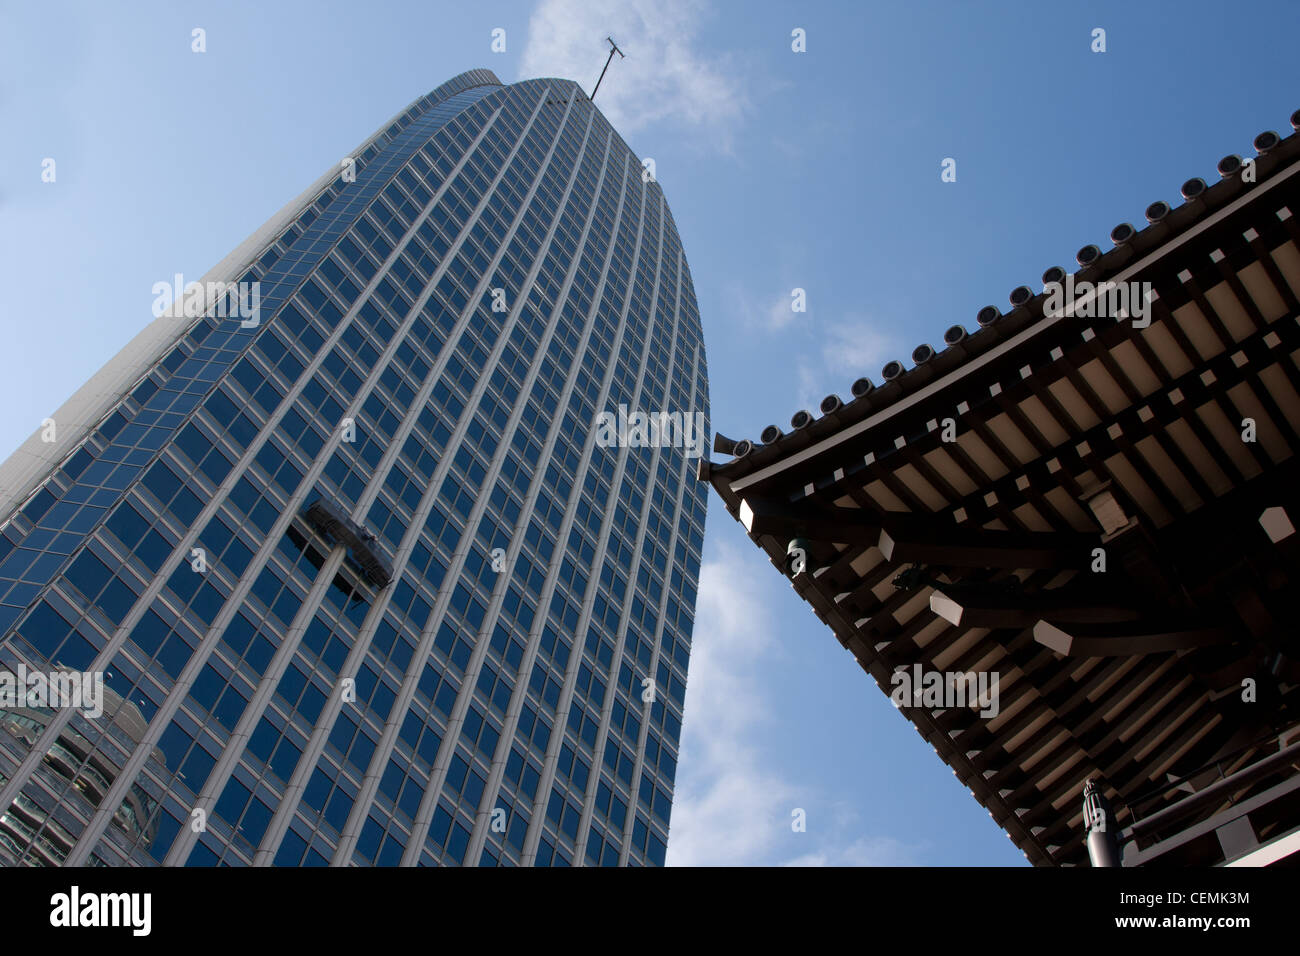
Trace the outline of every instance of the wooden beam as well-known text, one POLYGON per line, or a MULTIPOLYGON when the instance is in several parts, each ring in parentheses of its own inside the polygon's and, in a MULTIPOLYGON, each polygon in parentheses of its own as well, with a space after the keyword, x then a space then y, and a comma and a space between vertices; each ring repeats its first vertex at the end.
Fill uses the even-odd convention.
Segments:
POLYGON ((875 544, 887 559, 896 563, 907 562, 983 568, 1065 568, 1086 566, 1098 538, 1092 535, 1051 532, 1013 532, 964 527, 950 521, 916 513, 881 513, 868 509, 819 506, 811 501, 785 502, 768 498, 746 498, 741 501, 738 518, 751 536, 766 535, 848 544, 875 544))
POLYGON ((798 503, 784 502, 768 498, 742 498, 739 510, 739 520, 751 535, 770 535, 789 538, 802 537, 820 541, 850 544, 875 544, 880 532, 879 519, 874 513, 859 509, 823 507, 807 502, 798 503))
POLYGON ((1033 630, 1035 640, 1063 656, 1078 657, 1098 657, 1148 654, 1231 642, 1233 636, 1222 627, 1201 627, 1148 620, 1116 624, 1075 624, 1040 619, 1033 630))
POLYGON ((904 517, 889 516, 880 530, 878 546, 887 559, 896 562, 909 562, 966 567, 1015 569, 1082 568, 1087 566, 1098 537, 1093 535, 1055 532, 1014 532, 961 527, 953 523, 941 528, 940 522, 929 520, 920 522, 904 517))
POLYGON ((975 593, 959 592, 950 593, 937 589, 931 593, 930 606, 933 611, 951 624, 967 627, 1031 627, 1047 615, 1056 621, 1075 623, 1105 623, 1139 620, 1144 612, 1135 608, 1080 594, 1066 588, 1027 594, 1000 593, 995 589, 975 593))

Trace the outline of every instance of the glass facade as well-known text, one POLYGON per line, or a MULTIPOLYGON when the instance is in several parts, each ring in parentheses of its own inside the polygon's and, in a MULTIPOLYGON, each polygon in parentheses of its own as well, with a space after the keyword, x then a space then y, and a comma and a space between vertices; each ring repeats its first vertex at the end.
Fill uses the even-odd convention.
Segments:
POLYGON ((456 78, 415 103, 274 234, 232 280, 260 284, 258 324, 212 314, 179 320, 175 341, 0 522, 0 665, 9 670, 104 672, 104 715, 33 705, 0 709, 0 863, 30 865, 659 865, 665 854, 705 516, 706 491, 685 448, 606 446, 596 439, 598 413, 619 408, 708 414, 707 377, 698 310, 682 247, 659 186, 574 82, 544 78, 506 86, 481 69, 456 78))

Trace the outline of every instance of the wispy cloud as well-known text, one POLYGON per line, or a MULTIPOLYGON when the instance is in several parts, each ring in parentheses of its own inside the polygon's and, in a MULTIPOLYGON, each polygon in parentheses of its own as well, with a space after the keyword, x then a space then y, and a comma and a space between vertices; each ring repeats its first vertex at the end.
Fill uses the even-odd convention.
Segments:
POLYGON ((863 837, 845 845, 825 847, 786 862, 784 866, 801 867, 851 866, 903 866, 918 865, 917 850, 891 838, 885 837, 867 838, 863 837))
POLYGON ((776 331, 784 328, 796 320, 808 321, 809 312, 795 312, 792 306, 794 299, 794 286, 777 290, 768 290, 762 295, 753 295, 746 286, 738 282, 731 282, 726 289, 729 311, 740 326, 750 329, 760 329, 766 331, 776 331))
POLYGON ((685 713, 684 728, 667 861, 669 865, 869 865, 908 862, 911 850, 893 840, 863 835, 855 810, 805 781, 791 781, 769 769, 773 762, 763 743, 780 731, 770 701, 778 698, 782 648, 765 595, 775 573, 760 557, 723 545, 720 556, 702 565, 685 713), (792 812, 797 808, 807 812, 807 831, 795 834, 792 829, 792 812))
POLYGON ((589 93, 594 85, 609 48, 604 39, 611 35, 627 57, 615 60, 600 87, 597 104, 618 131, 625 135, 659 122, 670 121, 704 133, 699 142, 728 152, 735 130, 750 106, 727 54, 699 48, 697 41, 709 8, 697 0, 542 0, 530 19, 527 42, 521 61, 520 78, 554 76, 576 80, 589 93))
POLYGON ((872 377, 878 379, 881 368, 891 359, 905 360, 902 344, 898 337, 884 330, 880 324, 863 317, 849 317, 842 320, 827 323, 821 333, 822 343, 821 358, 826 370, 834 374, 872 377))
POLYGON ((849 316, 842 319, 821 323, 816 332, 816 345, 799 356, 796 362, 800 406, 816 413, 816 406, 828 393, 835 392, 845 400, 849 399, 849 387, 854 380, 865 376, 880 384, 880 371, 887 362, 894 359, 906 362, 910 347, 905 352, 902 340, 879 323, 861 316, 849 316))
POLYGON ((855 379, 866 376, 880 385, 880 372, 886 363, 895 358, 906 363, 912 347, 885 324, 861 314, 849 314, 829 319, 824 310, 818 309, 813 295, 805 296, 805 311, 793 311, 795 284, 777 287, 775 282, 760 293, 734 280, 723 289, 724 317, 746 335, 759 333, 792 336, 788 348, 788 362, 793 371, 794 393, 791 397, 797 406, 816 413, 817 405, 829 392, 836 392, 847 401, 849 387, 855 379))
POLYGON ((766 769, 754 741, 767 718, 758 666, 774 653, 775 643, 763 605, 760 560, 724 548, 723 559, 702 564, 685 710, 685 719, 668 854, 668 865, 733 865, 760 862, 769 856, 782 825, 788 833, 791 810, 801 802, 801 790, 766 769))

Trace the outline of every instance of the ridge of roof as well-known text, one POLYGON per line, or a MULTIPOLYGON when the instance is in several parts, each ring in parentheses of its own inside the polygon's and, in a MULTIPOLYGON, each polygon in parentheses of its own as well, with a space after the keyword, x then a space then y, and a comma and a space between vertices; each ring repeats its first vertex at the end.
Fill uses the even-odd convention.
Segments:
MULTIPOLYGON (((1035 293, 1029 286, 1019 286, 1010 293, 1011 309, 1005 313, 990 304, 977 311, 977 329, 971 333, 960 323, 946 329, 941 352, 924 343, 913 349, 911 369, 896 359, 883 366, 881 386, 865 376, 852 383, 852 398, 845 403, 833 392, 820 403, 821 418, 801 409, 792 416, 789 433, 772 424, 763 430, 758 441, 747 439, 733 440, 715 431, 714 452, 734 455, 730 462, 716 463, 701 458, 698 478, 739 479, 783 457, 889 408, 931 381, 983 355, 1011 337, 1043 319, 1046 290, 1035 293)), ((1079 268, 1071 274, 1058 266, 1049 267, 1042 276, 1044 285, 1069 281, 1097 283, 1112 277, 1151 251, 1190 230, 1249 190, 1240 173, 1248 162, 1255 163, 1254 189, 1300 158, 1300 112, 1290 115, 1291 135, 1284 138, 1271 130, 1254 137, 1255 159, 1246 161, 1234 153, 1222 158, 1216 166, 1221 181, 1208 186, 1199 176, 1188 180, 1181 187, 1183 202, 1177 208, 1159 200, 1146 207, 1147 225, 1138 231, 1125 221, 1111 231, 1112 248, 1105 252, 1090 244, 1081 248, 1076 256, 1079 268)))

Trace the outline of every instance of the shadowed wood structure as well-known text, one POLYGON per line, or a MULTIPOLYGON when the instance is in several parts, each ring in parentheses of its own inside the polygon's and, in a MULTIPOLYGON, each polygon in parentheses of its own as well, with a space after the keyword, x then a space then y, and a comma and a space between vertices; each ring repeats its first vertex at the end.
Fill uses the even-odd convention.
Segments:
POLYGON ((1109 834, 1125 865, 1263 863, 1300 859, 1300 717, 1300 534, 1300 264, 1300 137, 1258 136, 1254 160, 1225 157, 1216 185, 1190 180, 1181 205, 1152 204, 1146 228, 1116 227, 1109 252, 1085 246, 1073 277, 1056 267, 1044 274, 1045 293, 1015 289, 1010 310, 981 309, 978 332, 949 328, 942 352, 921 345, 910 369, 891 361, 879 386, 861 378, 849 403, 828 395, 819 418, 799 412, 787 434, 770 425, 761 444, 718 437, 714 448, 734 460, 699 466, 733 515, 887 695, 898 668, 998 674, 1001 704, 995 717, 981 717, 978 707, 903 706, 902 711, 1030 860, 1037 865, 1088 865, 1090 854, 1083 803, 1088 780, 1090 806, 1108 806, 1109 834), (1074 292, 1074 305, 1054 305, 1055 282, 1074 292), (1122 284, 1128 296, 1116 296, 1097 282, 1122 284))

